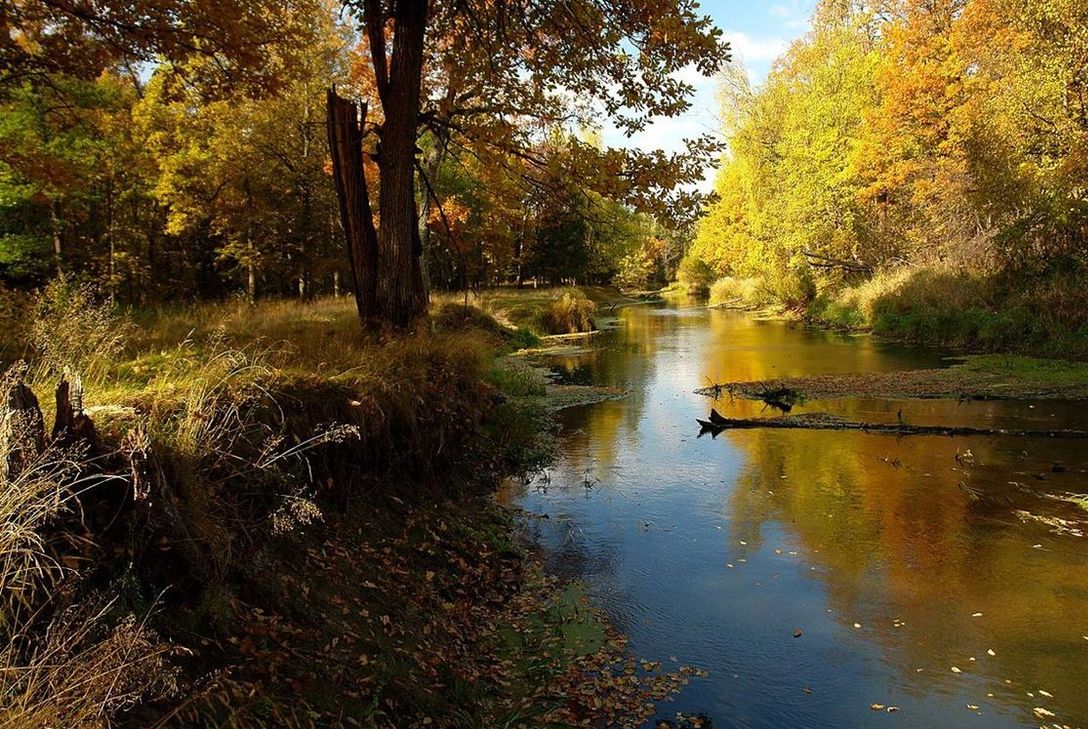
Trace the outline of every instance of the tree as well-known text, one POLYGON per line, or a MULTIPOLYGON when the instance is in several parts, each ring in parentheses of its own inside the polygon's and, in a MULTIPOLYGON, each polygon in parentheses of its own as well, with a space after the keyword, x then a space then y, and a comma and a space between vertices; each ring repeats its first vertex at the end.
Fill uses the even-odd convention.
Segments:
POLYGON ((206 81, 268 86, 282 71, 268 52, 273 47, 305 49, 295 21, 300 15, 316 13, 318 8, 308 0, 103 0, 90 3, 77 0, 21 0, 0 4, 0 18, 4 31, 0 36, 0 87, 57 74, 94 80, 102 71, 123 68, 136 77, 136 65, 163 59, 178 64, 197 56, 208 60, 206 81))
MULTIPOLYGON (((633 2, 586 0, 556 4, 542 0, 468 0, 441 4, 420 0, 358 0, 353 4, 364 29, 381 121, 373 125, 378 141, 372 154, 378 166, 379 192, 376 256, 366 264, 376 272, 374 312, 361 311, 364 320, 375 316, 402 328, 425 311, 426 301, 417 221, 416 152, 421 129, 435 135, 443 152, 487 157, 506 165, 511 156, 543 170, 548 164, 531 151, 542 129, 581 123, 591 127, 602 110, 622 129, 633 134, 659 115, 672 116, 686 111, 693 88, 673 75, 690 64, 709 76, 728 58, 728 48, 708 18, 697 15, 690 0, 640 0, 633 2)), ((661 214, 692 215, 702 199, 683 187, 700 177, 704 158, 716 148, 709 138, 691 141, 688 154, 674 155, 597 148, 586 143, 571 145, 562 167, 568 175, 581 174, 587 187, 661 214)), ((347 144, 350 129, 360 129, 356 116, 330 96, 330 118, 342 119, 329 126, 334 148, 341 146, 339 169, 363 169, 354 156, 361 155, 362 142, 347 144)), ((366 250, 373 219, 359 229, 353 255, 366 250)))

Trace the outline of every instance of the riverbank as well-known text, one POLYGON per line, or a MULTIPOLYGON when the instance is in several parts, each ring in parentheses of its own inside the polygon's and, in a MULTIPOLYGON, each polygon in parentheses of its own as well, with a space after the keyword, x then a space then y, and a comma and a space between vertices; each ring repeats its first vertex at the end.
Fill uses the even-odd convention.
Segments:
POLYGON ((525 330, 540 338, 588 333, 606 328, 615 320, 615 312, 625 306, 643 304, 659 298, 656 292, 638 292, 626 293, 613 286, 572 286, 535 288, 506 286, 483 290, 469 295, 466 301, 464 294, 448 293, 437 298, 440 304, 451 307, 465 305, 488 314, 506 327, 525 330))
POLYGON ((8 373, 6 402, 32 389, 42 404, 40 416, 8 418, 3 581, 6 638, 2 721, 28 727, 53 725, 323 727, 485 726, 598 720, 634 726, 687 677, 634 664, 620 636, 583 601, 577 589, 546 577, 511 514, 496 505, 490 494, 504 476, 534 470, 550 456, 548 405, 537 385, 496 357, 517 347, 522 337, 484 318, 438 309, 424 331, 375 343, 359 337, 350 300, 199 306, 124 319, 72 289, 47 295, 27 336, 37 353, 28 367, 8 373), (84 373, 81 392, 56 408, 48 395, 64 371, 84 373), (44 425, 62 423, 50 437, 44 425))
POLYGON ((725 277, 705 284, 711 306, 767 312, 802 319, 814 325, 851 333, 869 333, 896 341, 966 353, 1006 353, 1079 360, 1088 359, 1088 304, 1083 274, 1059 273, 1034 278, 1005 275, 984 275, 950 267, 920 266, 883 270, 856 284, 819 292, 815 286, 769 286, 762 279, 725 277))

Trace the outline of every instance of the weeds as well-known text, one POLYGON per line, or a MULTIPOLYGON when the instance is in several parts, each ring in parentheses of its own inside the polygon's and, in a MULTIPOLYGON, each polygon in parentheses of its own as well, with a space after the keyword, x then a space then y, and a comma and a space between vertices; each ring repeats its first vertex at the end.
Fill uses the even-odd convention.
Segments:
POLYGON ((709 296, 709 305, 714 306, 736 306, 747 309, 757 309, 772 303, 772 297, 759 278, 736 278, 727 276, 716 280, 711 286, 709 296))
POLYGON ((551 334, 564 334, 590 332, 594 330, 593 316, 596 311, 596 305, 590 300, 574 292, 564 292, 559 297, 552 300, 542 311, 540 317, 540 323, 544 332, 551 334))
POLYGON ((110 303, 99 300, 90 286, 69 283, 63 279, 57 279, 46 286, 38 298, 33 310, 33 320, 30 327, 30 341, 35 353, 34 362, 37 371, 33 379, 38 380, 53 378, 69 370, 80 373, 88 383, 102 382, 123 350, 132 330, 129 321, 118 313, 110 303))

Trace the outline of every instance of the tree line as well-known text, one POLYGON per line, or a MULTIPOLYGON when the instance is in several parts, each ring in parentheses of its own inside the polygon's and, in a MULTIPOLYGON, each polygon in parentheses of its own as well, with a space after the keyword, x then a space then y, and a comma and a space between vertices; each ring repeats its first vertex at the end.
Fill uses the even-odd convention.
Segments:
POLYGON ((1039 278, 1070 271, 1083 273, 1088 232, 1088 32, 1088 6, 1078 0, 822 0, 814 13, 812 30, 776 62, 765 84, 755 88, 739 68, 725 72, 721 94, 728 149, 715 187, 720 198, 702 220, 685 266, 719 276, 763 277, 783 301, 803 306, 817 291, 874 270, 904 263, 943 266, 1014 279, 1039 278))
POLYGON ((289 1, 112 0, 90 7, 64 0, 32 0, 4 7, 0 62, 0 279, 9 288, 34 288, 55 275, 86 278, 115 299, 136 304, 229 296, 309 296, 361 288, 345 249, 344 207, 336 192, 326 102, 333 97, 356 101, 356 145, 363 196, 348 201, 354 214, 369 206, 362 231, 373 240, 361 268, 373 269, 371 314, 403 326, 425 311, 429 288, 468 288, 501 282, 607 281, 619 277, 634 286, 662 282, 680 254, 681 232, 705 202, 691 187, 719 146, 709 137, 690 140, 681 154, 609 148, 597 132, 602 118, 633 134, 657 117, 684 113, 693 90, 676 73, 691 66, 712 75, 729 59, 721 34, 692 2, 672 0, 546 2, 542 0, 431 2, 424 0, 289 1))

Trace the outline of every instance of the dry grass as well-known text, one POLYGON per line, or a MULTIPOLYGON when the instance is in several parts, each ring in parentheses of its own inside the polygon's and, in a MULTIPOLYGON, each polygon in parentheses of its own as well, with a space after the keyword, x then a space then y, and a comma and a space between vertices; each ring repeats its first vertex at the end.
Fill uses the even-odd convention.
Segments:
POLYGON ((709 301, 710 306, 727 306, 731 305, 751 309, 756 309, 771 303, 771 298, 760 278, 746 278, 724 277, 715 281, 710 288, 709 301))
POLYGON ((142 702, 172 695, 177 691, 176 673, 167 664, 169 648, 141 621, 130 615, 120 620, 109 614, 117 608, 113 602, 92 601, 58 612, 43 632, 14 634, 0 654, 0 726, 16 729, 49 729, 62 727, 76 729, 97 729, 108 725, 113 716, 142 702))
MULTIPOLYGON (((193 305, 123 316, 85 290, 57 285, 38 303, 29 368, 19 372, 41 396, 51 392, 59 372, 87 372, 84 404, 104 437, 105 464, 132 464, 128 488, 144 497, 150 517, 132 522, 134 543, 155 534, 155 553, 169 552, 172 573, 134 574, 127 557, 112 566, 105 555, 124 556, 125 548, 103 549, 89 542, 76 548, 71 536, 93 527, 79 528, 81 493, 103 481, 80 476, 94 470, 80 452, 44 451, 6 479, 0 489, 0 623, 8 647, 0 653, 0 727, 103 727, 117 711, 174 690, 165 652, 154 632, 115 601, 123 581, 134 579, 153 594, 180 579, 201 585, 192 609, 214 625, 227 604, 232 575, 251 561, 254 551, 274 537, 322 520, 316 499, 322 490, 357 487, 357 475, 371 487, 383 475, 397 482, 399 498, 410 499, 415 476, 476 455, 459 444, 474 435, 490 402, 484 381, 496 343, 494 334, 470 328, 447 333, 426 328, 407 336, 377 342, 360 331, 351 299, 193 305), (77 568, 92 553, 99 583, 107 575, 118 581, 110 599, 89 599, 77 568), (58 535, 58 521, 78 528, 58 535)), ((134 512, 111 510, 110 520, 133 518, 134 512)), ((52 398, 41 397, 47 421, 52 398)), ((453 491, 457 483, 430 481, 453 491)))

